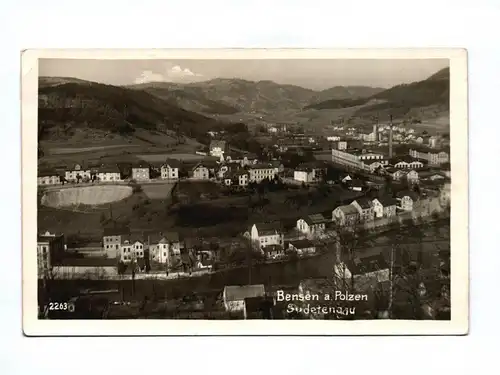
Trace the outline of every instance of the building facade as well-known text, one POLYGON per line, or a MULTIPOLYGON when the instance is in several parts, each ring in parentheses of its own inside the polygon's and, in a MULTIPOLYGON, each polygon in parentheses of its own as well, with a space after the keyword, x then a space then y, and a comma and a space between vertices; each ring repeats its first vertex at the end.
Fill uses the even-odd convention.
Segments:
POLYGON ((164 179, 176 180, 179 179, 179 166, 177 161, 171 161, 167 160, 161 167, 161 178, 164 179))
POLYGON ((132 179, 138 181, 146 181, 150 180, 150 167, 148 166, 139 164, 132 167, 132 179))
POLYGON ((254 182, 258 183, 265 179, 271 180, 275 178, 275 176, 277 173, 276 169, 272 166, 268 165, 251 165, 248 170, 249 174, 249 182, 254 182))
POLYGON ((265 246, 276 245, 283 246, 283 235, 280 224, 276 222, 277 223, 258 223, 253 225, 250 232, 251 239, 253 244, 257 246, 259 249, 265 246))
POLYGON ((209 178, 209 169, 203 165, 202 164, 198 164, 198 165, 194 167, 193 172, 193 178, 195 179, 204 180, 208 180, 209 178))
POLYGON ((65 245, 64 236, 53 234, 49 232, 45 232, 44 234, 37 236, 37 264, 38 278, 49 278, 52 270, 53 264, 63 259, 65 250, 65 245))

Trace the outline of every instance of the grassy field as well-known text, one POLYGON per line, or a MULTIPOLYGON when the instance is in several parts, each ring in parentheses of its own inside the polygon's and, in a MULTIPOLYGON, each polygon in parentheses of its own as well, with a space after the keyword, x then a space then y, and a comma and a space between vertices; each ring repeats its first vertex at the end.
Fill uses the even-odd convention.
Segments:
POLYGON ((160 154, 143 154, 137 155, 137 157, 150 163, 161 162, 165 161, 167 158, 174 159, 181 161, 200 161, 206 158, 206 156, 194 154, 184 153, 162 153, 160 154))

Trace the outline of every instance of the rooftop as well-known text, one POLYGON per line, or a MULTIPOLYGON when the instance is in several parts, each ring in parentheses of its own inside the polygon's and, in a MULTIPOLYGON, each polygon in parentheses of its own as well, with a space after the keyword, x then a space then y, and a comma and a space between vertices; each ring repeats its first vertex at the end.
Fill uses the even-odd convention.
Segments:
POLYGON ((362 209, 368 209, 372 207, 372 201, 369 199, 365 197, 360 197, 362 198, 358 198, 351 203, 357 202, 362 209))
POLYGON ((319 224, 326 222, 324 221, 327 221, 323 215, 321 214, 312 214, 307 216, 303 219, 310 225, 319 224))
POLYGON ((335 208, 340 210, 346 215, 351 215, 358 214, 358 210, 352 205, 345 205, 335 208))
POLYGON ((290 241, 290 244, 297 249, 302 249, 314 247, 314 245, 310 240, 306 239, 299 239, 301 240, 290 241))
POLYGON ((377 199, 382 205, 382 206, 386 207, 390 206, 397 205, 397 201, 393 197, 385 195, 383 196, 377 197, 373 200, 377 199))
POLYGON ((262 223, 256 223, 255 225, 260 236, 261 235, 270 235, 279 233, 281 230, 281 223, 277 221, 276 222, 262 223))
POLYGON ((167 158, 163 164, 163 166, 170 166, 172 168, 180 168, 181 164, 179 160, 175 159, 173 159, 167 158))

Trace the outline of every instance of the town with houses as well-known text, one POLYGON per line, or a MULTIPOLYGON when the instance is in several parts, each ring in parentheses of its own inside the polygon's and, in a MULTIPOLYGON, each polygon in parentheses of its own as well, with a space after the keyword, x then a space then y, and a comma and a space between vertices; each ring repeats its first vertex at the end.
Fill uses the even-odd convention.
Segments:
POLYGON ((449 218, 451 194, 450 133, 421 130, 417 123, 399 121, 387 115, 360 126, 342 121, 326 123, 321 133, 307 129, 307 124, 261 120, 249 135, 264 146, 253 152, 236 147, 230 134, 217 129, 207 130, 207 145, 192 152, 192 158, 179 158, 167 153, 159 160, 124 157, 113 162, 92 162, 87 160, 48 167, 40 165, 38 171, 39 209, 63 210, 71 223, 73 212, 85 216, 99 206, 100 226, 91 241, 74 243, 75 234, 40 224, 37 242, 40 318, 56 319, 87 318, 136 318, 140 317, 218 319, 449 319, 449 218), (246 202, 245 221, 236 216, 224 227, 192 225, 191 229, 175 224, 136 228, 121 217, 115 205, 146 193, 146 198, 132 208, 137 212, 156 203, 147 191, 160 190, 167 215, 181 215, 184 209, 188 220, 219 220, 219 215, 237 215, 241 210, 237 202, 246 202), (332 301, 331 313, 303 313, 307 301, 286 302, 276 296, 333 293, 337 291, 367 295, 366 300, 348 303, 343 299, 332 301), (71 311, 50 311, 49 304, 64 301, 72 304, 71 311), (215 210, 186 211, 212 201, 215 210), (273 209, 278 199, 284 208, 273 209))

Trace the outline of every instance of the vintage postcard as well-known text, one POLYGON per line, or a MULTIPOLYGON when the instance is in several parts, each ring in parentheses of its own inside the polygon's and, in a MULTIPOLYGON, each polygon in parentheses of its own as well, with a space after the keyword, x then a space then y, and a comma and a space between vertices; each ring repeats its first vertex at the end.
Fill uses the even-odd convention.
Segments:
POLYGON ((76 335, 313 335, 466 334, 468 330, 468 193, 467 52, 461 49, 322 50, 318 49, 210 49, 204 50, 27 50, 22 53, 23 328, 27 336, 76 335))

